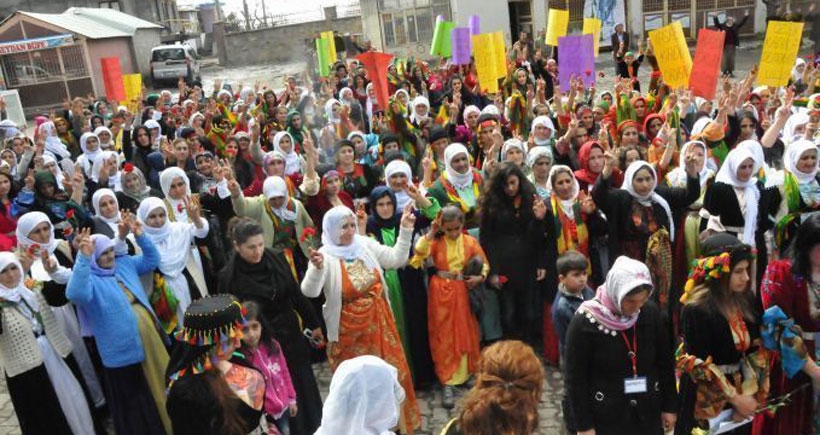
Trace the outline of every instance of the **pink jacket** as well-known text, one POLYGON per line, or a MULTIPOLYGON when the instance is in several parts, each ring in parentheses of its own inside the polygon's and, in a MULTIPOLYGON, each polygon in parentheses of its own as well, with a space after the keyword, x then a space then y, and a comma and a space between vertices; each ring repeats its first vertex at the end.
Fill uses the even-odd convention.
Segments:
POLYGON ((264 411, 269 415, 278 419, 288 410, 289 405, 296 403, 296 394, 291 379, 284 355, 277 341, 271 340, 276 349, 270 349, 268 345, 260 342, 259 346, 254 350, 244 347, 241 350, 251 364, 263 374, 266 382, 266 390, 264 406, 264 411))

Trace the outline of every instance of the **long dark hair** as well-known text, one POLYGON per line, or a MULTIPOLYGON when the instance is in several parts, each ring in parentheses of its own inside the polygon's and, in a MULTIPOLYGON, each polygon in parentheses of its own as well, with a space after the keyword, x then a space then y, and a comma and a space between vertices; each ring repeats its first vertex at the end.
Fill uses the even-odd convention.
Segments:
MULTIPOLYGON (((16 197, 18 192, 18 187, 10 174, 5 172, 0 172, 0 176, 4 176, 8 179, 10 184, 10 188, 7 196, 9 201, 13 201, 16 197)), ((5 205, 0 200, 0 213, 7 214, 7 210, 5 205)))
POLYGON ((259 322, 261 326, 260 344, 265 344, 273 355, 279 355, 279 348, 274 341, 272 334, 272 327, 266 316, 264 314, 260 305, 253 301, 248 300, 243 302, 242 304, 246 311, 244 316, 247 322, 253 320, 259 322))
POLYGON ((236 394, 227 383, 218 368, 214 368, 213 370, 209 370, 203 374, 212 393, 222 412, 215 416, 214 429, 218 427, 222 430, 220 433, 234 435, 246 434, 249 430, 238 410, 239 400, 236 394))
POLYGON ((791 244, 788 254, 792 261, 792 274, 803 277, 807 279, 811 279, 812 268, 810 256, 811 250, 820 243, 820 215, 815 214, 800 225, 791 244))
POLYGON ((481 223, 481 228, 490 228, 490 222, 498 216, 514 212, 513 202, 514 198, 507 195, 505 191, 505 186, 509 177, 516 176, 519 181, 519 188, 516 196, 521 198, 518 212, 522 218, 527 219, 535 218, 532 209, 535 189, 531 182, 527 179, 520 167, 508 162, 500 164, 492 175, 485 193, 480 199, 481 223))
POLYGON ((140 125, 133 130, 132 135, 132 142, 136 149, 143 149, 147 148, 150 152, 152 144, 151 134, 149 129, 143 125, 140 125), (140 131, 142 131, 147 135, 148 139, 148 146, 143 146, 139 143, 138 136, 140 131))

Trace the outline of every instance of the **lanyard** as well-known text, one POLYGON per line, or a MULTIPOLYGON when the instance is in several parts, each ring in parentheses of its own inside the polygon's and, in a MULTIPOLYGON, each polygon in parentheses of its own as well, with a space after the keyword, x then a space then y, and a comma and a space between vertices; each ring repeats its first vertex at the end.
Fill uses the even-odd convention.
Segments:
POLYGON ((633 326, 632 342, 631 346, 624 331, 622 329, 621 334, 623 339, 628 350, 628 355, 631 361, 633 377, 637 377, 637 346, 635 326, 634 328, 633 326))

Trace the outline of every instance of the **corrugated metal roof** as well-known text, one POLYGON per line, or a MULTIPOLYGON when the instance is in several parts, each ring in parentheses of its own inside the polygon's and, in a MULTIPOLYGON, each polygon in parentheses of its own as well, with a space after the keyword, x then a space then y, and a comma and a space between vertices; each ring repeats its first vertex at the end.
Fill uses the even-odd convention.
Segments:
POLYGON ((152 28, 161 29, 162 26, 141 19, 112 9, 100 8, 75 8, 67 9, 63 14, 50 14, 19 11, 19 13, 84 36, 91 39, 102 39, 120 37, 132 37, 138 29, 147 29, 152 28))

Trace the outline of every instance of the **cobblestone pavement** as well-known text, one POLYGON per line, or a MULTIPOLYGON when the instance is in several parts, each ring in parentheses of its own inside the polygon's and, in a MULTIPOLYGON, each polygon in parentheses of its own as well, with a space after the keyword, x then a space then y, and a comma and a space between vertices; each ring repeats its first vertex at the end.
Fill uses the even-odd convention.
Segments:
MULTIPOLYGON (((563 380, 560 373, 554 367, 546 367, 546 379, 542 401, 539 411, 540 417, 540 435, 558 435, 562 433, 563 424, 560 409, 561 397, 563 393, 563 380)), ((449 411, 441 407, 441 396, 440 389, 416 392, 422 416, 422 429, 416 433, 420 435, 438 435, 447 422, 458 414, 458 406, 454 409, 449 411)), ((4 378, 0 382, 0 435, 16 435, 21 434, 4 378)), ((327 362, 314 366, 322 398, 326 398, 330 382, 332 376, 327 362)), ((461 398, 467 390, 457 389, 457 398, 461 398)))

